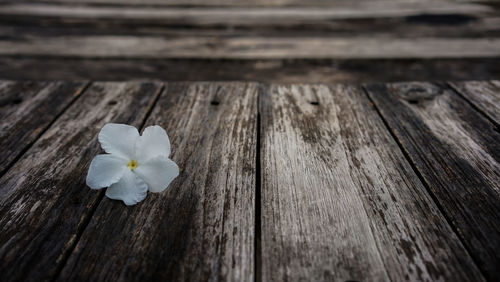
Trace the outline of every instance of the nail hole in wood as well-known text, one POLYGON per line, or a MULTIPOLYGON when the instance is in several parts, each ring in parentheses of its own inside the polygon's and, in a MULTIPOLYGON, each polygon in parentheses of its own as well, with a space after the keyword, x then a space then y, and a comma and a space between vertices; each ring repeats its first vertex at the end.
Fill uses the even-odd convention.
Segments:
POLYGON ((310 104, 316 106, 320 105, 319 104, 319 102, 317 101, 311 101, 310 104))
POLYGON ((408 16, 405 18, 407 22, 416 24, 437 25, 461 25, 466 24, 470 22, 477 21, 477 17, 468 15, 460 14, 420 14, 416 15, 408 16))
POLYGON ((212 105, 216 106, 220 104, 218 101, 213 100, 209 103, 212 105))
POLYGON ((411 99, 407 101, 411 104, 418 104, 419 102, 420 101, 413 99, 411 99))
POLYGON ((22 98, 15 98, 11 100, 11 103, 14 104, 19 104, 23 101, 22 98))
POLYGON ((110 105, 116 105, 117 103, 117 101, 113 100, 112 100, 108 102, 108 105, 112 106, 110 105))

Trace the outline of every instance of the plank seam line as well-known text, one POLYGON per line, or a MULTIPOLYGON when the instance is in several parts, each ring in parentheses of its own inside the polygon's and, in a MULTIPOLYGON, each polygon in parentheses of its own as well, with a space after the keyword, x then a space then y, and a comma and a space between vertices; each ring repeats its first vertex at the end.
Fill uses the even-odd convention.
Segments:
POLYGON ((254 281, 258 282, 262 281, 262 259, 261 236, 262 213, 261 210, 262 207, 261 202, 261 176, 262 178, 261 169, 261 156, 260 152, 261 148, 261 121, 260 98, 264 90, 264 86, 259 83, 257 97, 257 122, 256 157, 256 170, 255 193, 255 216, 254 239, 254 281))
POLYGON ((499 124, 486 113, 481 109, 478 107, 470 100, 464 95, 463 94, 461 90, 457 88, 450 82, 446 82, 446 84, 452 91, 453 92, 467 102, 472 108, 478 112, 484 117, 498 128, 500 127, 500 124, 499 124))
POLYGON ((421 182, 425 188, 427 192, 436 205, 439 211, 443 216, 446 222, 450 227, 457 237, 465 251, 482 274, 486 281, 489 281, 486 274, 480 266, 479 262, 475 258, 462 237, 458 231, 457 227, 454 225, 452 220, 448 216, 443 207, 435 195, 432 191, 429 184, 419 170, 409 154, 406 150, 403 145, 392 130, 387 121, 382 114, 380 110, 377 106, 375 102, 370 96, 368 91, 363 84, 362 88, 379 116, 384 124, 386 128, 396 143, 406 160, 421 182))
MULTIPOLYGON (((81 227, 76 230, 75 238, 66 251, 63 251, 62 257, 61 261, 57 267, 53 277, 52 277, 51 281, 57 281, 60 275, 71 255, 74 251, 80 239, 90 222, 93 216, 104 197, 105 193, 104 189, 102 189, 98 191, 97 199, 90 209, 89 213, 85 217, 82 222, 81 227)), ((143 119, 139 127, 139 131, 143 129, 148 119, 160 98, 165 88, 165 83, 162 82, 161 86, 155 94, 155 96, 151 105, 147 110, 143 119)))
POLYGON ((66 106, 57 114, 55 116, 40 132, 30 143, 29 142, 8 165, 0 174, 0 179, 21 159, 29 149, 31 149, 34 144, 43 136, 63 114, 79 99, 88 88, 91 83, 88 80, 80 89, 73 94, 74 96, 66 106))

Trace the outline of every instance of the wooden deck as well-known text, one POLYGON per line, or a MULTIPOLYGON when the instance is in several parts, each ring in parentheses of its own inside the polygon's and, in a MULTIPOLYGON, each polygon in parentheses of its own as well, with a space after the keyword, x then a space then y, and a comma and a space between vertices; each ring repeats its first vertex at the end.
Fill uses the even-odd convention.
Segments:
POLYGON ((105 82, 1 81, 0 86, 1 147, 0 160, 0 281, 118 281, 197 281, 201 280, 244 281, 394 281, 413 280, 476 281, 500 279, 500 81, 481 81, 438 83, 413 82, 386 84, 266 84, 247 82, 166 82, 105 82), (166 128, 171 138, 174 160, 180 166, 180 175, 164 193, 152 194, 136 206, 130 207, 104 197, 103 191, 89 190, 84 181, 91 159, 101 151, 96 136, 106 122, 128 123, 141 128, 155 123, 166 128))
POLYGON ((442 281, 500 281, 500 6, 499 1, 473 0, 0 0, 0 281, 442 281), (84 185, 91 159, 101 151, 96 135, 107 122, 130 124, 142 129, 154 123, 165 127, 172 141, 173 160, 180 166, 180 176, 162 194, 152 194, 132 208, 84 185))

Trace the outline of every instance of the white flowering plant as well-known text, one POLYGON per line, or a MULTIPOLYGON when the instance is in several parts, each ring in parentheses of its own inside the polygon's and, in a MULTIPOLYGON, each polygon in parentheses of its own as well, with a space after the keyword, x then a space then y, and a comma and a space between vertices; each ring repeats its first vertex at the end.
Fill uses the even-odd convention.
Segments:
POLYGON ((169 158, 171 151, 169 138, 165 130, 161 127, 156 125, 147 127, 141 136, 135 127, 123 124, 108 123, 101 130, 98 136, 99 141, 106 154, 97 155, 92 161, 87 175, 86 182, 89 187, 93 189, 107 188, 105 195, 109 198, 122 201, 127 205, 134 205, 143 200, 147 196, 147 192, 163 192, 179 174, 179 169, 176 163, 169 158))

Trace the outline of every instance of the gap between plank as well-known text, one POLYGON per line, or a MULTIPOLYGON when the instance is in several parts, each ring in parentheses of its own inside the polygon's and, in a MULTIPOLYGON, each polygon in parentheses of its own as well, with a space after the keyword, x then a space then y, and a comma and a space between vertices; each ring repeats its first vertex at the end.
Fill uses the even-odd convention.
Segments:
POLYGON ((4 170, 4 171, 0 172, 0 178, 4 176, 21 158, 40 138, 46 131, 52 127, 52 126, 59 118, 61 116, 79 99, 92 83, 87 81, 73 96, 74 96, 68 104, 57 114, 55 116, 52 121, 49 122, 46 127, 42 129, 38 135, 34 138, 32 142, 28 143, 24 149, 20 151, 18 155, 12 160, 4 170))
POLYGON ((260 101, 260 97, 264 90, 264 86, 259 83, 259 89, 257 97, 257 129, 256 152, 256 162, 255 201, 255 205, 254 248, 254 282, 262 282, 262 259, 261 236, 261 226, 262 222, 261 217, 261 162, 261 153, 260 155, 261 147, 261 120, 260 101))
POLYGON ((404 148, 403 144, 399 140, 380 111, 373 99, 370 96, 367 89, 363 85, 362 87, 363 91, 373 106, 388 131, 392 137, 395 141, 406 160, 409 164, 423 185, 433 201, 436 205, 438 209, 445 219, 447 223, 451 228, 464 248, 467 254, 472 260, 479 270, 485 279, 485 280, 489 281, 488 277, 484 271, 483 271, 475 257, 471 255, 471 252, 458 231, 458 230, 451 220, 445 212, 444 209, 430 188, 429 184, 427 182, 416 166, 408 152, 404 148))
MULTIPOLYGON (((50 281, 57 281, 63 269, 72 253, 91 220, 100 203, 104 197, 105 193, 104 188, 98 191, 97 201, 91 206, 90 210, 84 218, 80 227, 77 228, 74 240, 71 242, 67 250, 63 252, 60 264, 57 267, 54 275, 50 281)), ((139 128, 139 132, 143 129, 152 111, 155 107, 161 95, 165 88, 165 83, 163 83, 159 89, 156 94, 150 107, 146 112, 144 118, 141 123, 139 128)))
POLYGON ((495 120, 490 117, 482 110, 473 103, 464 95, 463 94, 460 89, 456 88, 454 85, 449 82, 446 82, 446 84, 452 91, 452 92, 456 94, 464 100, 474 109, 478 112, 489 121, 497 127, 498 130, 500 126, 495 120))

